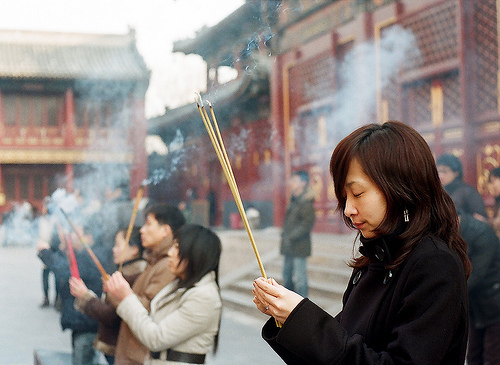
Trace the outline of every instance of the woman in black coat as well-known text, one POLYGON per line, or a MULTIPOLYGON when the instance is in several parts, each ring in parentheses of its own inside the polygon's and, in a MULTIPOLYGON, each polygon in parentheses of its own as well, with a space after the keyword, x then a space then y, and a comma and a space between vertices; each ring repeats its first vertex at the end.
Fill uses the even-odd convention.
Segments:
POLYGON ((330 163, 330 169, 340 210, 347 225, 360 231, 360 255, 352 260, 353 272, 343 299, 343 310, 334 318, 309 300, 289 291, 274 280, 257 279, 254 283, 254 302, 259 310, 273 317, 265 325, 262 333, 264 338, 287 364, 463 364, 467 345, 468 315, 466 280, 471 268, 466 251, 466 243, 460 236, 457 215, 452 200, 442 187, 431 151, 422 137, 409 126, 398 122, 388 122, 381 125, 373 124, 359 128, 340 142, 333 153, 330 163), (275 319, 282 324, 281 328, 275 325, 275 319))

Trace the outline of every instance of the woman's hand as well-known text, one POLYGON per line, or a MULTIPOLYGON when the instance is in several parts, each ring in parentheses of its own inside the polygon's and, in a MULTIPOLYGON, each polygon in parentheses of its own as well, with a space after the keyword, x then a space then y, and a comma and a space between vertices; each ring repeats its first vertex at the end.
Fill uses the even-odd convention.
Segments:
POLYGON ((104 291, 110 294, 116 301, 120 302, 124 299, 129 295, 134 294, 128 282, 122 276, 121 272, 117 271, 104 283, 104 291))
POLYGON ((74 277, 70 277, 69 282, 70 289, 71 295, 72 295, 76 298, 82 298, 88 291, 88 289, 82 279, 74 277))
POLYGON ((254 295, 253 301, 262 313, 273 316, 279 323, 284 323, 292 311, 303 299, 303 297, 296 293, 287 289, 279 284, 273 279, 266 280, 263 276, 254 281, 254 287, 252 291, 254 295))

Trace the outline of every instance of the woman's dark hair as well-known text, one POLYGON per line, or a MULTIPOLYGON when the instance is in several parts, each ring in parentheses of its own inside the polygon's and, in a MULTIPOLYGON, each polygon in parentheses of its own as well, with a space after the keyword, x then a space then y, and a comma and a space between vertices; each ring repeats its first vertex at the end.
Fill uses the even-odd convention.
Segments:
MULTIPOLYGON (((330 172, 333 180, 335 193, 338 201, 337 210, 344 212, 346 201, 344 188, 346 177, 351 161, 356 159, 364 171, 384 194, 387 204, 386 216, 376 230, 377 235, 395 234, 402 227, 406 227, 397 237, 404 243, 395 262, 389 267, 394 268, 400 265, 418 242, 426 235, 432 234, 443 240, 461 256, 467 278, 471 271, 471 265, 467 255, 467 246, 460 234, 458 216, 453 202, 442 186, 431 150, 423 138, 411 127, 401 122, 392 121, 382 124, 370 124, 359 128, 343 139, 334 150, 330 163, 330 172), (409 215, 409 222, 403 222, 405 209, 409 215)), ((368 265, 368 258, 361 256, 350 263, 354 267, 363 267, 368 265)), ((343 218, 347 226, 355 228, 350 219, 343 213, 343 218)))
MULTIPOLYGON (((215 274, 215 282, 219 288, 219 265, 222 248, 221 242, 219 238, 214 232, 207 228, 200 225, 192 224, 187 224, 178 229, 174 234, 174 239, 178 244, 180 261, 187 260, 186 273, 186 278, 179 282, 178 288, 184 288, 188 289, 192 287, 204 276, 213 270, 215 274)), ((214 353, 216 352, 218 344, 218 332, 214 341, 214 353)), ((219 330, 220 328, 220 320, 219 322, 219 330)))

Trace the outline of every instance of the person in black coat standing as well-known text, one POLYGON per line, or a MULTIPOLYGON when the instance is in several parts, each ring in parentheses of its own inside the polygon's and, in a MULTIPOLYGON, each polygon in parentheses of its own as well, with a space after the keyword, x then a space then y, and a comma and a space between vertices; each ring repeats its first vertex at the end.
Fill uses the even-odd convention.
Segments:
POLYGON ((463 168, 459 158, 451 154, 443 154, 437 159, 436 163, 440 179, 447 193, 449 194, 453 201, 457 210, 472 215, 477 219, 486 221, 488 216, 486 210, 484 202, 477 189, 463 181, 463 168))
POLYGON ((262 330, 263 337, 287 364, 453 364, 464 364, 467 345, 468 319, 468 299, 466 281, 471 269, 466 243, 460 235, 458 217, 451 199, 441 185, 433 156, 427 143, 414 129, 400 122, 387 122, 383 124, 370 124, 355 130, 338 144, 331 157, 330 170, 338 203, 337 209, 342 212, 345 223, 360 232, 360 254, 351 261, 353 272, 343 298, 343 309, 337 316, 333 317, 308 299, 288 290, 271 279, 258 278, 254 282, 254 302, 260 311, 271 316, 262 330))
POLYGON ((307 266, 307 257, 311 255, 311 232, 315 222, 314 199, 312 191, 308 189, 309 183, 309 174, 303 170, 293 172, 288 182, 291 194, 290 202, 287 208, 282 229, 280 252, 284 256, 283 273, 283 281, 286 288, 296 292, 303 297, 307 297, 308 293, 307 266))
MULTIPOLYGON (((93 364, 97 354, 92 346, 97 334, 98 325, 97 321, 77 311, 74 307, 75 298, 70 294, 69 280, 71 276, 71 272, 67 254, 67 248, 59 239, 56 233, 51 240, 60 243, 60 251, 51 251, 49 242, 39 241, 37 245, 38 255, 44 264, 54 273, 62 303, 60 323, 63 330, 71 329, 72 347, 72 355, 73 365, 86 365, 93 364)), ((102 279, 98 269, 75 233, 71 231, 70 237, 72 243, 80 277, 97 296, 102 296, 102 279)), ((80 235, 88 245, 92 245, 92 250, 100 262, 104 262, 107 258, 107 253, 99 242, 91 234, 96 223, 94 218, 86 218, 79 222, 74 223, 77 228, 81 230, 80 235)), ((72 228, 68 227, 67 232, 72 228)))
POLYGON ((500 242, 493 228, 485 222, 478 220, 469 214, 459 213, 461 233, 468 245, 468 254, 472 264, 473 270, 468 280, 468 286, 471 326, 469 334, 469 346, 467 356, 467 365, 500 364, 500 242))

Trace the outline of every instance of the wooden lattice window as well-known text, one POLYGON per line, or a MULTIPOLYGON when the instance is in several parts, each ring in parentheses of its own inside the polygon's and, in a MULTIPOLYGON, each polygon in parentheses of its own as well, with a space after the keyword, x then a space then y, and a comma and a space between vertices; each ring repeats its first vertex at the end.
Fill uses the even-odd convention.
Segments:
POLYGON ((291 117, 295 115, 297 108, 313 101, 320 100, 332 94, 335 80, 334 67, 334 60, 329 51, 320 54, 311 59, 306 60, 290 69, 290 95, 291 117))
POLYGON ((406 28, 411 30, 416 38, 420 54, 416 53, 412 56, 416 59, 408 61, 408 65, 417 65, 424 67, 458 58, 458 43, 457 2, 453 1, 449 1, 414 14, 403 20, 402 24, 406 28))
POLYGON ((431 84, 430 80, 422 80, 407 86, 405 94, 409 95, 407 104, 408 108, 407 113, 408 123, 416 128, 423 125, 430 125, 432 118, 430 105, 431 105, 431 84))
POLYGON ((474 1, 475 12, 474 13, 474 22, 476 41, 475 43, 476 47, 475 57, 477 74, 477 87, 476 100, 477 110, 479 114, 490 111, 495 111, 498 109, 497 88, 498 60, 497 21, 497 16, 496 11, 498 11, 495 0, 483 0, 479 1, 474 1))
POLYGON ((449 74, 445 75, 440 78, 441 84, 443 88, 443 124, 458 124, 462 122, 461 95, 459 72, 454 72, 449 74))

